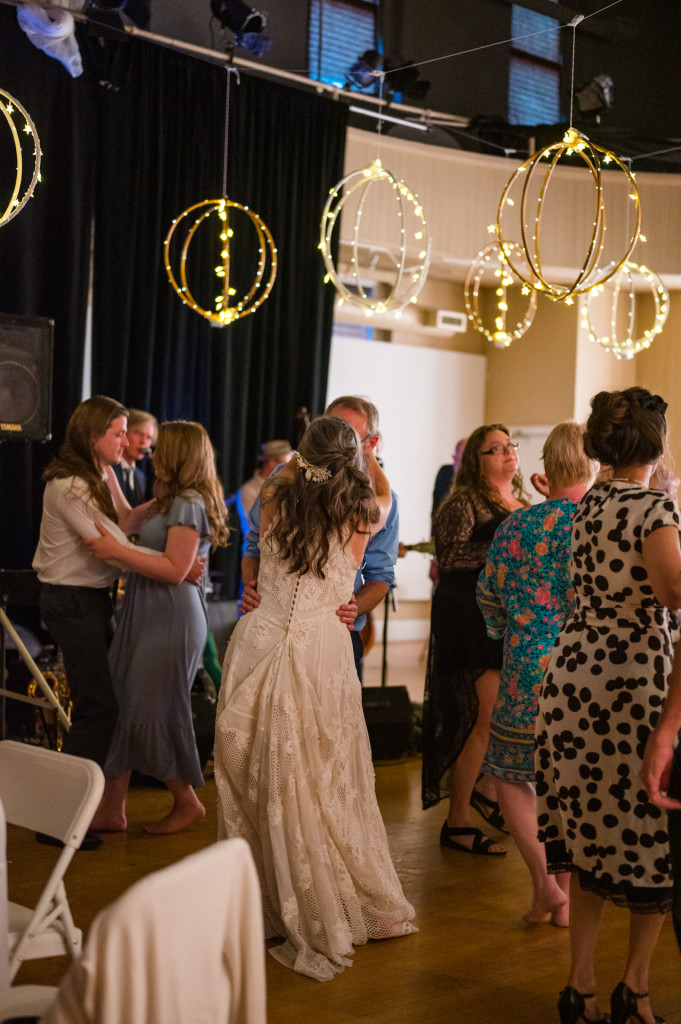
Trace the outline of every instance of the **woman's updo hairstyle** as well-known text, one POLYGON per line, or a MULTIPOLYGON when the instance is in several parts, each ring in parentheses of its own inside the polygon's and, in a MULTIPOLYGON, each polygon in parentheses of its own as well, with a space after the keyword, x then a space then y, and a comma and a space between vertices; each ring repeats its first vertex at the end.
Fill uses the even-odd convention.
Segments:
POLYGON ((352 466, 364 473, 364 459, 362 450, 358 443, 357 435, 353 427, 346 421, 335 416, 324 415, 314 419, 299 442, 298 449, 303 458, 320 470, 326 470, 331 478, 352 466))
POLYGON ((601 392, 594 396, 591 402, 592 411, 588 419, 584 439, 584 448, 587 455, 603 464, 613 467, 621 467, 650 464, 658 460, 664 453, 666 435, 666 404, 659 395, 654 395, 644 388, 632 387, 623 391, 601 392))
POLYGON ((345 547, 353 531, 365 529, 381 517, 370 480, 365 470, 365 461, 358 434, 347 421, 332 415, 323 415, 311 423, 300 442, 298 468, 293 480, 277 473, 262 486, 261 499, 264 503, 274 499, 278 502, 278 513, 268 537, 279 545, 281 557, 288 562, 288 571, 300 573, 311 572, 321 578, 330 553, 330 541, 334 536, 345 547))

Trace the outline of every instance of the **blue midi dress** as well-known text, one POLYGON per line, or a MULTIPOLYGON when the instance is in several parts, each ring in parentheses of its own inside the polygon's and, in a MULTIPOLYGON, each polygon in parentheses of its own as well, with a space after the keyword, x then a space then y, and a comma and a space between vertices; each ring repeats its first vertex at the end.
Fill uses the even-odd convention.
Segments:
MULTIPOLYGON (((190 693, 207 639, 207 613, 203 589, 185 581, 177 585, 163 584, 131 571, 109 656, 114 687, 121 710, 105 766, 105 776, 114 777, 132 769, 161 780, 178 778, 197 786, 204 784, 192 721, 190 693)), ((193 491, 176 498, 167 513, 156 515, 143 523, 140 533, 140 545, 160 551, 165 550, 168 530, 175 525, 189 526, 200 534, 198 555, 207 556, 210 548, 209 526, 203 499, 193 491)))

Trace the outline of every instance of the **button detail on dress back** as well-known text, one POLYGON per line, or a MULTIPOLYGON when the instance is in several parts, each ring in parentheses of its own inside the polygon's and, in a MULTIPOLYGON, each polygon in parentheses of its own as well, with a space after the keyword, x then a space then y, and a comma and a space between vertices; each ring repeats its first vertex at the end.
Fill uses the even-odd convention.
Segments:
POLYGON ((290 611, 289 612, 287 624, 287 631, 291 624, 294 612, 300 585, 300 576, 298 576, 295 586, 291 601, 290 611))

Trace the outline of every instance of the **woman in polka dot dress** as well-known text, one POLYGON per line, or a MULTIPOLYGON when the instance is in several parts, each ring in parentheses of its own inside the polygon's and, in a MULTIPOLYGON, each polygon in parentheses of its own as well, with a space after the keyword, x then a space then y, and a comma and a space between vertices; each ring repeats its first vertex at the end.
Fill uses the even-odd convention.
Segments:
POLYGON ((630 947, 623 977, 611 995, 611 1023, 656 1024, 647 995, 649 964, 672 895, 666 822, 663 812, 650 802, 639 776, 645 744, 663 705, 672 652, 667 609, 681 607, 681 548, 679 544, 679 512, 672 497, 649 488, 649 477, 664 449, 666 403, 644 389, 635 387, 622 391, 595 395, 584 439, 585 453, 612 467, 612 479, 595 486, 580 503, 572 529, 573 582, 576 603, 557 640, 540 695, 536 759, 539 837, 546 845, 547 860, 552 871, 572 870, 570 899, 571 967, 567 985, 558 1002, 561 1024, 602 1020, 595 994, 593 956, 604 900, 608 899, 630 911, 630 947))

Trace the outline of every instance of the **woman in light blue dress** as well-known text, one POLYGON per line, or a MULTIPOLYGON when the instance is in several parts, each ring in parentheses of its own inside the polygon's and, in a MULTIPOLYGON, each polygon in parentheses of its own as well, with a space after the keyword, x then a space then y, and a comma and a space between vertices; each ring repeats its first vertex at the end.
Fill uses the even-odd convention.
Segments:
POLYGON ((154 499, 140 531, 140 544, 163 553, 160 557, 123 547, 100 525, 101 537, 87 543, 94 556, 118 562, 131 571, 109 658, 120 714, 105 766, 106 783, 104 797, 91 826, 97 830, 122 831, 127 827, 125 808, 130 775, 133 769, 162 780, 173 795, 173 807, 163 819, 146 827, 146 831, 158 834, 176 833, 206 813, 193 788, 203 783, 192 722, 190 692, 206 641, 207 625, 204 589, 189 582, 187 576, 197 557, 207 558, 211 546, 224 545, 227 540, 226 512, 222 489, 216 474, 214 450, 202 425, 178 421, 162 424, 153 458, 156 479, 154 499))

